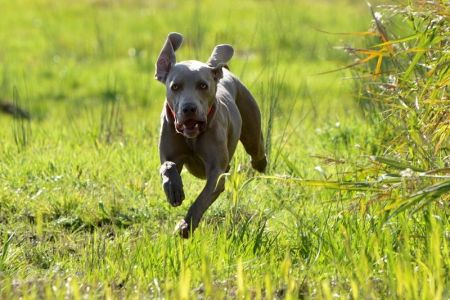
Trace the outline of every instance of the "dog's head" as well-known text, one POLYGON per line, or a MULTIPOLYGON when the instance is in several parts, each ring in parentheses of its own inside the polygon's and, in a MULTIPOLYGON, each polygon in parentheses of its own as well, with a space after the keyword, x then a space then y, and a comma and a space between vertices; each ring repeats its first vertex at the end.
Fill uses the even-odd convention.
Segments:
POLYGON ((216 46, 207 62, 191 61, 176 62, 175 51, 181 46, 183 39, 182 35, 178 33, 170 33, 161 51, 156 63, 156 71, 155 78, 166 86, 167 111, 169 115, 173 116, 176 131, 188 138, 195 138, 207 128, 207 123, 214 113, 216 102, 216 94, 217 84, 223 75, 222 69, 231 58, 234 52, 233 48, 229 45, 220 45, 216 46))

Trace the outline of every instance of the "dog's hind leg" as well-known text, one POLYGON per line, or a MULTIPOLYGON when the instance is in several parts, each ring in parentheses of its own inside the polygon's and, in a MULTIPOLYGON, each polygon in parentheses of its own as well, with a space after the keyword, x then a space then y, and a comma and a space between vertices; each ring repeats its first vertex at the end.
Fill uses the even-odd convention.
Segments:
POLYGON ((261 124, 261 114, 257 104, 254 98, 250 92, 238 79, 235 80, 237 88, 236 102, 242 119, 242 125, 240 141, 241 141, 246 151, 251 157, 251 163, 253 168, 260 172, 264 172, 267 165, 267 161, 264 146, 261 124))

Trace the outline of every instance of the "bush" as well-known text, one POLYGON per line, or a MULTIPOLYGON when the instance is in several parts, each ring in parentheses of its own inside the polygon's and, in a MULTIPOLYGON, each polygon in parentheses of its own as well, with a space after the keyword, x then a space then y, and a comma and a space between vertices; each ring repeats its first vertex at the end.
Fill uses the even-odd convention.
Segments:
POLYGON ((351 65, 358 93, 358 100, 366 117, 374 123, 380 139, 372 159, 382 165, 389 171, 408 183, 396 187, 408 189, 408 200, 395 201, 395 207, 404 209, 415 204, 422 207, 431 200, 444 198, 449 199, 450 183, 450 102, 449 98, 450 68, 450 32, 448 7, 437 1, 421 1, 416 3, 412 2, 407 5, 383 5, 371 10, 373 18, 372 30, 365 33, 367 45, 363 48, 346 47, 346 50, 355 58, 355 62, 351 65))

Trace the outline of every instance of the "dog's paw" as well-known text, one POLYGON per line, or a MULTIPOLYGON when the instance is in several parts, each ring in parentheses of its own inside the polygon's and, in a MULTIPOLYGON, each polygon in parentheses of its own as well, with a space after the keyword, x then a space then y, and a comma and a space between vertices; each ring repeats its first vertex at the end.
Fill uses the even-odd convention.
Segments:
POLYGON ((267 166, 267 160, 265 155, 264 158, 260 160, 256 161, 252 160, 251 163, 253 168, 258 171, 262 173, 264 173, 267 166))
POLYGON ((163 182, 163 188, 165 192, 168 202, 174 207, 180 206, 185 198, 183 187, 181 183, 182 182, 174 181, 169 179, 169 180, 163 182))
POLYGON ((175 207, 181 205, 183 200, 185 199, 185 196, 181 177, 177 170, 176 165, 172 162, 167 162, 162 165, 161 171, 162 181, 163 188, 166 195, 168 201, 171 205, 175 207))
POLYGON ((174 234, 178 234, 181 237, 185 239, 189 238, 191 233, 191 229, 188 223, 183 219, 182 220, 178 222, 175 228, 174 233, 174 234))

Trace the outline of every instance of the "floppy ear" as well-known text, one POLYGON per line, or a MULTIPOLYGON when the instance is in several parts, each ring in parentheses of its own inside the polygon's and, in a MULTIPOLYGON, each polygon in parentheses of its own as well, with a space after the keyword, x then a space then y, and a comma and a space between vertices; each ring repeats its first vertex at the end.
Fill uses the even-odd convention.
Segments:
POLYGON ((225 44, 221 44, 223 45, 217 45, 214 49, 210 57, 207 62, 208 65, 212 67, 225 66, 232 57, 234 53, 234 51, 231 45, 225 44))
POLYGON ((214 79, 214 81, 218 82, 223 76, 223 72, 222 68, 226 65, 220 65, 216 67, 211 67, 211 71, 214 79))
POLYGON ((173 32, 168 35, 166 40, 160 53, 156 63, 156 67, 155 78, 160 82, 164 83, 172 65, 176 64, 176 59, 175 52, 181 45, 183 40, 183 36, 179 33, 173 32))
POLYGON ((207 63, 211 68, 212 66, 212 73, 215 81, 217 81, 221 79, 223 75, 222 67, 226 66, 228 62, 232 57, 234 53, 234 51, 231 45, 223 44, 221 45, 217 45, 214 49, 210 57, 207 62, 207 63))

